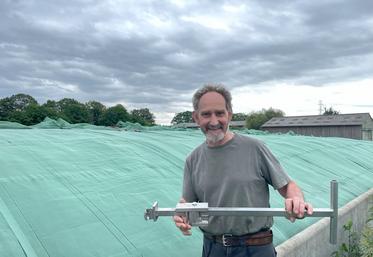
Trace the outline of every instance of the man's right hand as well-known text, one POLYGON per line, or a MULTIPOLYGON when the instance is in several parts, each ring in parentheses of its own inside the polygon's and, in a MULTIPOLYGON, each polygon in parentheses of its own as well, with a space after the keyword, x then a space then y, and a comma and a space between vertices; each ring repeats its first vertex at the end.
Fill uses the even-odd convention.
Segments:
MULTIPOLYGON (((179 216, 175 215, 174 217, 173 215, 173 219, 175 223, 176 227, 178 227, 185 236, 190 236, 192 234, 190 230, 191 230, 191 224, 190 226, 186 218, 187 217, 179 216)), ((186 202, 184 198, 181 198, 179 202, 181 203, 185 203, 186 202)))

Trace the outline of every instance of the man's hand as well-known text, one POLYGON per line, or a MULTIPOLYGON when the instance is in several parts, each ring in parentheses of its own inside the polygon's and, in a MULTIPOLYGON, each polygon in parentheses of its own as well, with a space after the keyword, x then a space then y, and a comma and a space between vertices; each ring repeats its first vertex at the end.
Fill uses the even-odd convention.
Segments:
POLYGON ((293 222, 296 220, 294 219, 300 219, 304 218, 305 211, 310 216, 313 212, 313 208, 311 204, 304 201, 303 197, 292 197, 294 198, 289 198, 285 199, 285 209, 288 214, 286 218, 293 222))
POLYGON ((285 198, 285 209, 287 213, 288 214, 286 218, 293 222, 296 220, 294 219, 300 219, 304 218, 305 210, 308 215, 311 215, 313 212, 313 208, 311 204, 304 201, 303 193, 293 180, 288 183, 288 184, 283 187, 278 189, 279 193, 285 198))
MULTIPOLYGON (((179 216, 175 215, 174 217, 173 215, 173 219, 175 223, 176 227, 178 227, 185 236, 190 236, 192 234, 190 230, 191 230, 191 224, 190 226, 186 218, 187 217, 179 216)), ((186 202, 185 199, 181 198, 179 202, 181 203, 185 203, 186 202)))

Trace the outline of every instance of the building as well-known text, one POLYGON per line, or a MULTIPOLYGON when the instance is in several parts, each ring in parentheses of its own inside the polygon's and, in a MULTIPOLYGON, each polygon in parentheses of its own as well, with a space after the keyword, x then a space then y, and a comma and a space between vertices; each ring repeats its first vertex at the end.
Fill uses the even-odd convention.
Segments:
POLYGON ((325 137, 340 137, 364 140, 373 140, 373 120, 369 113, 355 113, 351 114, 327 115, 298 116, 278 117, 273 118, 261 126, 261 129, 267 131, 274 133, 278 132, 285 133, 292 131, 296 133, 296 134, 325 137))

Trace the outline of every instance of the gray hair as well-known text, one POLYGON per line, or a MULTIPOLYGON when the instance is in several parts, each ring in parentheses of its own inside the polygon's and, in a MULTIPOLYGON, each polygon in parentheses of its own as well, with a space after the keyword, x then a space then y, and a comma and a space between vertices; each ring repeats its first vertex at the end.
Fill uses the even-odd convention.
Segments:
POLYGON ((206 84, 201 88, 197 90, 193 96, 193 105, 194 111, 198 110, 199 101, 203 95, 209 92, 214 92, 218 93, 224 97, 226 103, 226 107, 228 111, 232 113, 232 102, 231 104, 232 98, 230 92, 221 84, 206 84))

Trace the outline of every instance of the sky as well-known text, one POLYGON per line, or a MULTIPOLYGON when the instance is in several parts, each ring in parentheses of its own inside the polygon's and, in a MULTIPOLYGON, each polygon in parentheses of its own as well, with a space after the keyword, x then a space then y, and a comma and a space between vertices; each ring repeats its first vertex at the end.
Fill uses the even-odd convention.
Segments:
POLYGON ((195 90, 208 83, 222 83, 232 92, 234 112, 248 113, 270 107, 283 110, 287 116, 319 114, 320 105, 345 113, 368 112, 373 115, 373 0, 342 1, 338 0, 291 1, 265 0, 249 1, 139 0, 77 0, 71 1, 53 0, 49 1, 33 0, 0 0, 0 99, 22 92, 31 95, 41 104, 49 100, 59 100, 63 98, 73 98, 83 103, 92 100, 98 101, 108 106, 122 104, 129 110, 148 107, 155 116, 157 124, 169 124, 175 113, 192 110, 191 98, 195 90))

